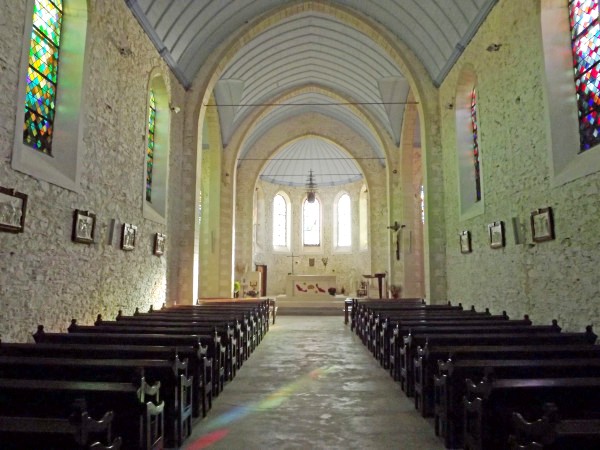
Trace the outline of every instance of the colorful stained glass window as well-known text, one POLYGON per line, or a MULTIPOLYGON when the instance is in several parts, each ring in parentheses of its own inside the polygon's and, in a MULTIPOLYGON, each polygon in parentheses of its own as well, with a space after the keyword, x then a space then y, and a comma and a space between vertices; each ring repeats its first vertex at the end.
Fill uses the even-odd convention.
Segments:
POLYGON ((600 26, 598 20, 598 0, 569 0, 569 9, 574 72, 578 107, 581 150, 586 150, 600 143, 600 130, 599 117, 600 105, 600 70, 598 64, 600 60, 600 26))
POLYGON ((59 50, 60 46, 60 37, 63 14, 62 9, 62 0, 35 0, 34 4, 32 33, 29 54, 29 63, 27 75, 23 137, 23 142, 27 145, 44 153, 51 155, 57 86, 59 50))
POLYGON ((476 201, 481 201, 481 184, 480 171, 479 148, 478 130, 477 107, 477 96, 476 91, 474 88, 471 92, 471 100, 470 104, 471 116, 471 129, 473 137, 473 149, 472 147, 474 170, 474 175, 476 191, 476 201))
POLYGON ((148 124, 147 150, 146 165, 146 200, 151 202, 152 186, 152 176, 154 161, 155 132, 156 122, 156 102, 154 93, 151 89, 149 103, 148 124))

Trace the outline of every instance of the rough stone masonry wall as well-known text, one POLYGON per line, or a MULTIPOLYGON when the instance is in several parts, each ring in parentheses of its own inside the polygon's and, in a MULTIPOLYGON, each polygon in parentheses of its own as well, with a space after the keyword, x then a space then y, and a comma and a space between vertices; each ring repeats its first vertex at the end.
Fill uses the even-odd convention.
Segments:
POLYGON ((442 137, 444 156, 448 291, 449 300, 475 305, 478 310, 488 307, 495 313, 505 309, 512 318, 528 313, 536 324, 548 323, 555 317, 564 329, 581 331, 587 324, 598 323, 600 316, 600 236, 598 223, 600 174, 596 173, 561 186, 553 187, 548 157, 547 105, 544 101, 544 65, 541 46, 539 2, 516 0, 501 0, 491 13, 440 88, 440 105, 455 104, 461 100, 454 97, 461 69, 466 64, 471 64, 477 75, 478 100, 485 208, 485 214, 460 222, 459 215, 457 176, 455 118, 453 110, 442 108, 442 137), (548 242, 532 243, 528 214, 533 210, 550 205, 554 211, 556 239, 548 242), (498 250, 489 249, 486 224, 502 219, 507 226, 506 247, 498 250), (462 229, 472 232, 473 254, 459 253, 458 234, 462 229), (514 216, 525 226, 526 244, 516 244, 510 221, 514 216), (500 51, 490 53, 485 49, 492 43, 501 43, 500 51))
MULTIPOLYGON (((91 323, 98 312, 112 319, 120 308, 130 314, 137 305, 144 310, 151 305, 160 306, 165 299, 167 255, 161 258, 151 255, 154 232, 167 232, 165 226, 142 219, 142 196, 148 77, 154 67, 160 67, 173 95, 180 98, 183 92, 123 2, 89 2, 88 51, 89 78, 85 80, 83 97, 86 103, 83 140, 85 155, 81 180, 82 193, 78 194, 16 172, 10 166, 14 129, 18 79, 25 75, 19 72, 24 24, 26 20, 25 2, 0 1, 0 90, 5 94, 0 97, 0 185, 26 193, 29 197, 25 229, 21 234, 0 233, 0 337, 5 341, 27 341, 38 324, 44 324, 47 330, 64 331, 72 317, 82 323, 91 323), (96 243, 89 245, 71 243, 72 213, 77 208, 97 213, 96 243), (112 220, 138 225, 138 242, 134 251, 120 251, 118 235, 109 241, 110 224, 112 220), (118 36, 130 45, 131 53, 121 55, 113 41, 118 36)), ((180 165, 177 145, 171 145, 170 180, 177 180, 180 165)), ((171 196, 176 198, 177 187, 172 184, 171 196)))

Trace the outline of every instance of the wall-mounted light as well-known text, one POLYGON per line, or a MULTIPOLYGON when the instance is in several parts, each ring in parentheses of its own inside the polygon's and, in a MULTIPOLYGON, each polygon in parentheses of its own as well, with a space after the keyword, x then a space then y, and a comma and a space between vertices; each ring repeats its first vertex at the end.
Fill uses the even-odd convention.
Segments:
POLYGON ((495 52, 499 51, 502 45, 503 44, 496 43, 492 43, 485 49, 489 52, 495 52))
POLYGON ((176 114, 178 114, 181 110, 181 108, 179 106, 171 105, 170 104, 169 109, 176 114))

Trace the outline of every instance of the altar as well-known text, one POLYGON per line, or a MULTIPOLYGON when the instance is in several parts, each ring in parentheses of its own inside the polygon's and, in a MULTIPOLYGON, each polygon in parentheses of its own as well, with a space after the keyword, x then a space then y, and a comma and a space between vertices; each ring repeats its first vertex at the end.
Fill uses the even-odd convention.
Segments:
POLYGON ((298 275, 292 274, 287 276, 286 291, 286 297, 310 296, 319 295, 328 296, 330 295, 328 291, 329 288, 336 288, 336 275, 298 275))

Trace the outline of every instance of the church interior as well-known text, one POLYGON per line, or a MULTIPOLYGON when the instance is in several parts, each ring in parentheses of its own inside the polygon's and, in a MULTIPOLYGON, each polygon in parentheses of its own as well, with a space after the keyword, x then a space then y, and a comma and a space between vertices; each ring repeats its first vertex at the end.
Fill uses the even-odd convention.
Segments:
POLYGON ((195 304, 199 299, 244 297, 315 300, 332 297, 417 297, 432 305, 450 303, 519 319, 527 314, 535 324, 557 323, 565 332, 579 332, 600 321, 600 225, 592 222, 600 218, 600 79, 598 75, 598 0, 253 0, 196 0, 171 2, 163 0, 0 0, 0 295, 0 341, 33 342, 32 334, 41 323, 47 332, 65 332, 74 317, 79 324, 93 324, 99 314, 113 321, 117 314, 195 304))

